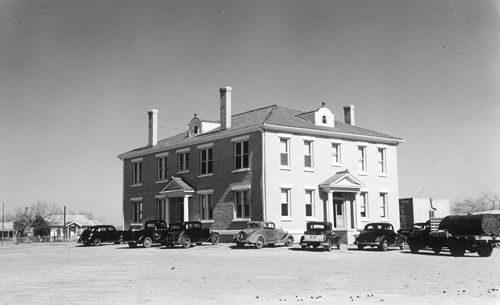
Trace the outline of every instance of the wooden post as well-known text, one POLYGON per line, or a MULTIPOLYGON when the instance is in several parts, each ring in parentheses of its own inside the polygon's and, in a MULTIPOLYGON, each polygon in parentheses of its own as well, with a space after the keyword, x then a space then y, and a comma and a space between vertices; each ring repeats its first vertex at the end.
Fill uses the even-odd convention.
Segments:
POLYGON ((63 236, 65 242, 66 240, 66 206, 64 206, 63 224, 63 236))
POLYGON ((5 225, 4 227, 4 201, 2 204, 2 232, 1 241, 1 245, 3 248, 3 243, 4 229, 5 225))

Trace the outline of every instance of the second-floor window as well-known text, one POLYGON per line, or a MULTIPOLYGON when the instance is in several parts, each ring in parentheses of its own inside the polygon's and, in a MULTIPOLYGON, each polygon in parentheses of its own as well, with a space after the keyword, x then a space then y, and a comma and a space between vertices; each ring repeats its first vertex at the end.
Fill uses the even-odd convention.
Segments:
POLYGON ((382 148, 378 148, 378 154, 379 158, 378 162, 379 168, 379 173, 386 173, 386 149, 382 148))
POLYGON ((311 141, 304 141, 304 167, 307 168, 313 168, 313 142, 311 141))
POLYGON ((206 148, 200 150, 200 173, 201 175, 213 173, 213 148, 206 148))
POLYGON ((367 171, 367 167, 366 150, 366 146, 358 146, 358 155, 359 171, 361 172, 365 172, 367 171))
POLYGON ((288 189, 281 189, 281 216, 284 217, 291 217, 291 211, 290 192, 292 190, 288 189))
POLYGON ((142 201, 132 201, 132 218, 134 223, 141 223, 142 221, 142 201))
POLYGON ((280 161, 281 166, 283 166, 287 167, 290 165, 289 160, 289 139, 283 138, 281 138, 280 141, 280 161))
POLYGON ((166 156, 164 157, 158 157, 157 160, 157 179, 158 181, 162 181, 167 179, 167 158, 166 156))
POLYGON ((360 195, 360 217, 368 217, 368 212, 367 208, 368 204, 368 193, 366 192, 361 192, 360 195))
POLYGON ((142 183, 142 161, 137 161, 139 162, 133 162, 133 184, 138 184, 142 183))
POLYGON ((245 141, 242 141, 234 142, 233 152, 234 158, 234 168, 235 170, 240 169, 244 169, 249 168, 249 143, 246 139, 245 141))
POLYGON ((381 210, 381 214, 380 216, 385 218, 386 216, 387 218, 387 193, 380 193, 380 201, 381 207, 380 205, 381 210))
POLYGON ((336 165, 341 163, 340 152, 340 144, 338 143, 332 143, 332 161, 333 165, 336 165))
POLYGON ((200 197, 200 218, 203 220, 212 220, 213 218, 212 194, 201 194, 200 197))
POLYGON ((189 152, 183 152, 177 154, 178 164, 178 171, 188 171, 189 169, 189 152))

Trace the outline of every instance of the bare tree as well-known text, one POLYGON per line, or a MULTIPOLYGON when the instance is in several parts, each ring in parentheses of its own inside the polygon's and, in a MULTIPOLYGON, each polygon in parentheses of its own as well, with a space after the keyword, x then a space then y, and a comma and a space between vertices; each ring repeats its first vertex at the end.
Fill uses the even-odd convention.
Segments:
POLYGON ((48 202, 39 201, 35 203, 23 208, 18 208, 15 213, 13 217, 14 225, 14 229, 18 231, 19 235, 24 236, 28 233, 34 222, 37 217, 41 217, 45 220, 46 218, 56 214, 60 214, 61 209, 54 204, 46 203, 48 202))
POLYGON ((462 200, 458 200, 452 203, 452 212, 455 214, 468 213, 472 213, 493 210, 500 210, 500 195, 496 193, 490 191, 486 191, 481 193, 477 198, 472 198, 470 197, 462 200))

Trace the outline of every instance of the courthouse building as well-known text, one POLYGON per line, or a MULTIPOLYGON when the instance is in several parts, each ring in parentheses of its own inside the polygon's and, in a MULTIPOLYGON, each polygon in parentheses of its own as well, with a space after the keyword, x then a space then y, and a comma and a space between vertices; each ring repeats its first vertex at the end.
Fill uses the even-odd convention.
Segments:
POLYGON ((220 88, 220 117, 218 121, 204 120, 195 114, 188 125, 188 130, 177 135, 159 140, 157 130, 158 110, 149 111, 149 132, 147 145, 119 155, 124 165, 123 185, 124 189, 123 208, 125 229, 133 223, 141 223, 149 219, 165 219, 168 223, 191 220, 200 220, 208 227, 215 230, 238 230, 251 220, 275 221, 276 225, 294 234, 303 233, 307 221, 331 221, 340 235, 346 236, 348 242, 352 242, 352 234, 368 222, 379 221, 390 222, 399 227, 397 146, 403 139, 357 126, 354 106, 345 106, 340 119, 324 103, 313 110, 306 112, 291 109, 276 104, 232 115, 231 87, 220 88))

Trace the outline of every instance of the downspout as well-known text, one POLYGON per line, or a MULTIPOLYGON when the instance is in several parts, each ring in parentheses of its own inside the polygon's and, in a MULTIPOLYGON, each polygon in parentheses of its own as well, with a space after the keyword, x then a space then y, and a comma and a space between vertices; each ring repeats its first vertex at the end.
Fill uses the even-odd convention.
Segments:
POLYGON ((266 190, 266 160, 265 155, 266 157, 265 150, 266 152, 265 145, 265 133, 263 129, 259 128, 261 132, 262 138, 262 180, 261 178, 262 184, 262 194, 263 214, 263 220, 267 222, 267 209, 266 190))
POLYGON ((432 208, 435 212, 437 209, 438 208, 433 207, 432 198, 429 198, 431 210, 432 208))

